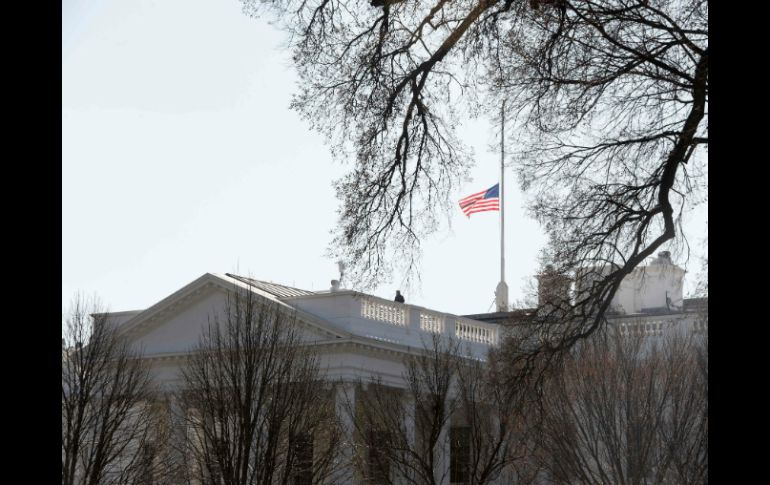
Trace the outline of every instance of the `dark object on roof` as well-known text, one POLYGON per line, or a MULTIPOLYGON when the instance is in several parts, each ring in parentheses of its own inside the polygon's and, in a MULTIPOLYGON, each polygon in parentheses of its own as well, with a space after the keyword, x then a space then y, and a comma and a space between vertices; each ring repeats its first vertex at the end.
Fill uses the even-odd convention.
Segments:
POLYGON ((394 4, 402 2, 404 0, 370 0, 370 5, 377 8, 382 7, 389 7, 394 4))
POLYGON ((399 3, 403 2, 405 0, 369 0, 369 5, 376 8, 382 7, 385 8, 390 8, 390 6, 399 3))
POLYGON ((226 273, 226 275, 248 285, 266 292, 276 297, 282 298, 311 295, 315 293, 313 292, 287 286, 244 277, 229 273, 226 273))
POLYGON ((400 290, 396 290, 396 295, 394 299, 395 302, 404 303, 405 303, 405 299, 404 298, 402 294, 401 296, 400 290))

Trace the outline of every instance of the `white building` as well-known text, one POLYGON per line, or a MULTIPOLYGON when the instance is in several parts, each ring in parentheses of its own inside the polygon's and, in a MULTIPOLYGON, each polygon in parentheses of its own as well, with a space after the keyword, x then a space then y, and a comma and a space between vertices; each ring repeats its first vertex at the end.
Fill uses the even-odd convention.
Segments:
MULTIPOLYGON (((662 251, 648 265, 636 267, 622 282, 611 303, 607 318, 610 324, 622 332, 635 332, 650 336, 661 335, 667 329, 677 328, 698 333, 707 332, 707 298, 683 298, 683 287, 685 270, 672 262, 670 252, 662 251)), ((538 275, 540 305, 544 304, 547 298, 569 298, 570 284, 569 278, 553 274, 538 275)), ((533 309, 470 315, 465 316, 478 321, 503 324, 526 321, 535 314, 533 309)))
MULTIPOLYGON (((499 343, 503 327, 500 323, 522 315, 522 311, 458 316, 414 305, 398 303, 355 291, 341 289, 336 285, 327 291, 312 292, 234 275, 208 273, 144 310, 111 313, 112 321, 119 325, 124 335, 142 349, 156 380, 163 385, 173 387, 180 383, 179 369, 189 352, 198 344, 202 330, 209 325, 210 317, 224 310, 228 292, 247 290, 268 301, 294 311, 306 341, 318 348, 326 379, 335 383, 334 394, 337 401, 354 401, 359 383, 378 378, 388 386, 403 388, 404 358, 426 347, 436 334, 461 342, 465 352, 477 358, 484 358, 488 350, 499 343)), ((640 332, 646 335, 660 335, 666 327, 682 321, 696 331, 707 330, 702 320, 694 317, 693 305, 706 303, 700 300, 687 300, 682 297, 684 270, 673 264, 668 253, 662 253, 651 265, 637 269, 624 282, 613 301, 612 322, 625 332, 640 332)), ((450 429, 442 433, 445 441, 436 476, 443 477, 441 484, 450 485, 450 429)), ((341 422, 351 422, 343 406, 338 406, 341 422)))
MULTIPOLYGON (((317 347, 326 378, 335 384, 335 399, 346 406, 338 406, 339 418, 343 423, 351 422, 346 410, 355 399, 359 383, 379 378, 385 385, 403 389, 404 358, 429 346, 436 333, 461 343, 463 353, 482 359, 490 347, 498 344, 500 332, 498 324, 482 322, 413 305, 398 303, 358 292, 334 287, 330 291, 312 292, 229 274, 206 274, 145 310, 111 313, 111 321, 120 326, 123 334, 142 351, 151 368, 156 381, 170 389, 180 383, 179 370, 189 352, 197 345, 202 331, 209 323, 211 316, 220 313, 225 308, 228 292, 249 290, 259 297, 294 311, 306 342, 317 347)), ((442 431, 444 444, 440 449, 439 469, 434 472, 447 485, 450 477, 449 438, 451 430, 442 431)), ((350 474, 343 482, 349 483, 353 480, 350 474)), ((346 427, 352 434, 352 425, 346 427)))

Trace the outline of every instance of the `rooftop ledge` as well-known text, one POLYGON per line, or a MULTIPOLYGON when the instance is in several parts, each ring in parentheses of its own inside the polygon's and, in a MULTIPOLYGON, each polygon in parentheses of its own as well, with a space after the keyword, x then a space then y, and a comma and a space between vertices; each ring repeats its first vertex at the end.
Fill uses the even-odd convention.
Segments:
POLYGON ((479 355, 486 353, 490 346, 496 346, 499 342, 499 328, 497 324, 483 322, 433 310, 415 305, 399 303, 351 290, 341 290, 332 292, 318 292, 308 295, 284 297, 280 300, 330 322, 351 333, 375 339, 392 341, 415 347, 425 346, 431 337, 436 334, 462 342, 465 346, 466 350, 479 355))

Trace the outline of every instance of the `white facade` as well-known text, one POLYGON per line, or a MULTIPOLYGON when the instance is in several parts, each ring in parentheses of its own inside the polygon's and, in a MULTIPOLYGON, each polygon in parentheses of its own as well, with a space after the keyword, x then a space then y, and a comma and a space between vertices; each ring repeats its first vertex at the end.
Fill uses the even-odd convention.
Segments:
MULTIPOLYGON (((406 387, 402 379, 405 358, 427 347, 436 334, 459 342, 463 353, 475 358, 484 358, 489 348, 499 343, 500 329, 497 324, 482 322, 413 305, 398 303, 358 292, 338 289, 321 292, 310 292, 227 274, 206 274, 145 310, 111 314, 113 323, 119 325, 123 334, 142 351, 144 358, 149 361, 155 380, 169 390, 180 383, 179 369, 185 358, 198 343, 202 331, 216 315, 221 315, 225 307, 228 293, 237 290, 248 290, 267 300, 294 311, 302 331, 304 340, 319 350, 321 368, 329 382, 336 382, 335 396, 340 403, 355 401, 356 384, 378 378, 384 384, 398 388, 406 387)), ((448 428, 444 433, 443 458, 439 461, 445 468, 449 466, 448 428)), ((338 413, 342 422, 350 421, 351 417, 344 414, 346 406, 340 405, 338 413)), ((449 485, 448 470, 436 470, 443 478, 442 484, 449 485)), ((348 475, 338 483, 351 483, 352 475, 348 475)))
POLYGON ((707 333, 707 308, 694 308, 693 303, 704 305, 705 299, 696 299, 684 300, 683 295, 683 284, 686 271, 673 263, 669 253, 664 251, 660 253, 649 265, 638 267, 628 276, 622 282, 612 301, 613 314, 607 317, 611 324, 622 333, 627 334, 635 333, 650 336, 660 336, 669 331, 682 331, 703 334, 707 333))
MULTIPOLYGON (((669 251, 663 251, 647 265, 635 268, 622 282, 611 302, 610 309, 606 315, 610 325, 624 333, 639 333, 649 336, 660 336, 667 330, 688 331, 704 334, 707 332, 707 299, 703 298, 684 299, 683 292, 685 270, 672 262, 669 251)), ((538 296, 544 306, 550 297, 569 299, 571 281, 569 277, 553 273, 547 271, 538 276, 538 296)), ((532 308, 510 312, 468 315, 467 318, 493 323, 500 323, 504 325, 504 334, 512 330, 517 323, 536 322, 536 309, 532 308)))
MULTIPOLYGON (((436 335, 459 342, 464 353, 470 357, 483 359, 490 348, 498 345, 504 328, 495 322, 509 320, 512 314, 503 312, 462 317, 414 305, 398 303, 355 291, 340 289, 337 284, 329 291, 312 292, 227 274, 207 273, 145 310, 111 313, 111 320, 132 343, 141 348, 157 382, 169 390, 180 383, 180 368, 189 352, 198 345, 201 333, 217 315, 222 315, 229 292, 247 290, 296 314, 305 342, 317 347, 325 379, 335 383, 334 394, 340 420, 352 435, 351 416, 346 415, 350 403, 355 401, 359 383, 377 379, 390 387, 403 388, 404 360, 427 347, 436 335)), ((672 263, 665 252, 653 264, 636 269, 623 283, 613 301, 614 316, 609 319, 621 332, 660 335, 668 328, 679 327, 705 332, 707 323, 691 312, 684 311, 687 303, 682 297, 682 284, 685 271, 672 263)), ((441 485, 449 485, 450 450, 448 425, 441 435, 439 466, 435 473, 442 478, 441 485)), ((353 474, 348 474, 333 483, 354 483, 353 474)))
POLYGON ((637 267, 622 282, 612 301, 613 308, 623 314, 634 314, 665 310, 672 312, 683 310, 683 283, 685 270, 673 263, 668 252, 661 252, 649 265, 637 267))

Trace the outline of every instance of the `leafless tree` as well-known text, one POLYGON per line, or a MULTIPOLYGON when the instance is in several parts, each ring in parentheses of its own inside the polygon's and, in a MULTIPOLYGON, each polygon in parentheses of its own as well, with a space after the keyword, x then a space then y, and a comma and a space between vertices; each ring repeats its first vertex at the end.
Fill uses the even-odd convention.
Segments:
POLYGON ((148 370, 142 363, 140 356, 121 335, 98 301, 75 296, 63 322, 62 357, 62 485, 115 485, 143 483, 143 477, 153 472, 153 463, 147 459, 154 437, 154 415, 151 410, 154 397, 148 370))
POLYGON ((502 476, 516 479, 518 483, 527 483, 527 469, 521 465, 527 463, 530 440, 521 407, 526 393, 512 390, 502 385, 493 364, 465 356, 459 343, 433 338, 423 352, 406 359, 403 377, 406 385, 403 389, 385 385, 380 377, 360 384, 363 390, 356 395, 355 406, 348 409, 355 414, 354 423, 359 445, 355 457, 360 476, 371 483, 392 484, 434 485, 447 481, 477 485, 491 483, 502 476), (442 461, 447 454, 452 462, 442 461))
POLYGON ((536 444, 537 423, 532 417, 539 403, 537 373, 522 374, 520 369, 512 369, 509 360, 496 349, 492 349, 485 360, 473 359, 463 359, 459 361, 457 376, 457 392, 460 399, 459 413, 465 421, 469 438, 469 463, 466 482, 470 485, 493 483, 515 483, 523 485, 533 482, 537 476, 537 468, 533 466, 530 457, 536 444), (517 375, 516 385, 512 385, 511 375, 517 375))
POLYGON ((602 334, 582 343, 563 362, 563 367, 551 375, 546 384, 543 400, 542 450, 537 456, 554 484, 591 484, 618 483, 637 485, 707 483, 708 456, 707 337, 678 334, 666 337, 627 336, 602 334))
POLYGON ((670 0, 609 0, 605 1, 552 2, 537 11, 520 35, 510 35, 506 41, 517 55, 498 60, 501 92, 513 94, 508 101, 521 121, 524 149, 519 154, 519 171, 524 185, 534 193, 533 213, 543 224, 551 238, 546 257, 557 273, 572 276, 575 294, 562 301, 562 338, 550 340, 554 348, 563 348, 600 327, 622 280, 664 244, 675 238, 683 213, 704 198, 707 141, 708 51, 707 9, 705 2, 670 0))
POLYGON ((176 399, 177 409, 184 413, 185 431, 182 459, 186 461, 185 469, 191 483, 233 485, 315 484, 324 482, 336 467, 339 433, 336 425, 333 399, 319 372, 319 360, 311 345, 303 345, 303 331, 296 317, 285 308, 263 299, 249 289, 230 292, 223 315, 215 314, 182 371, 182 388, 176 399))
POLYGON ((409 0, 241 0, 248 15, 269 11, 291 32, 290 40, 302 84, 292 105, 333 142, 335 153, 356 162, 349 174, 336 183, 341 204, 339 229, 333 247, 348 264, 350 279, 373 285, 396 264, 409 272, 418 263, 420 240, 442 227, 440 215, 454 204, 450 196, 472 162, 455 132, 461 118, 486 111, 496 113, 504 100, 522 186, 532 195, 531 211, 551 237, 547 258, 558 272, 571 275, 581 293, 573 301, 572 314, 579 314, 555 348, 565 347, 601 326, 613 295, 626 275, 670 240, 686 244, 678 227, 684 212, 705 199, 708 135, 708 12, 705 0, 498 0, 417 2, 409 0))

